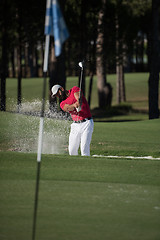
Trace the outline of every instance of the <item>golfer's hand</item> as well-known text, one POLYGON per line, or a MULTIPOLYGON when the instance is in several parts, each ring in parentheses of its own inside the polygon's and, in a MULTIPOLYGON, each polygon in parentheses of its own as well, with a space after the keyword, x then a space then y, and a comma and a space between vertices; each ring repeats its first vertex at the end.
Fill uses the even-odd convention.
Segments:
POLYGON ((75 104, 75 107, 77 112, 81 111, 81 106, 78 100, 75 104))
POLYGON ((74 107, 77 108, 81 105, 80 104, 78 100, 77 102, 74 103, 74 107))

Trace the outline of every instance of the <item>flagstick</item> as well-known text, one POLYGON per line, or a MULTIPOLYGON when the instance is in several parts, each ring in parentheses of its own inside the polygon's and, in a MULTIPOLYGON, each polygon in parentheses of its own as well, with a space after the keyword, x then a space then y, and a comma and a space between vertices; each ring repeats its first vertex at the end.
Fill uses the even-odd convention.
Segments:
POLYGON ((35 238, 36 226, 37 213, 38 203, 39 183, 40 175, 40 171, 41 155, 42 151, 43 133, 44 118, 45 102, 46 84, 47 71, 48 65, 49 48, 50 36, 48 35, 46 35, 45 44, 45 48, 44 65, 43 69, 44 77, 43 87, 43 91, 42 96, 43 94, 42 102, 42 106, 40 119, 39 132, 38 144, 37 161, 37 173, 36 184, 35 199, 34 212, 33 223, 32 240, 36 239, 35 238))

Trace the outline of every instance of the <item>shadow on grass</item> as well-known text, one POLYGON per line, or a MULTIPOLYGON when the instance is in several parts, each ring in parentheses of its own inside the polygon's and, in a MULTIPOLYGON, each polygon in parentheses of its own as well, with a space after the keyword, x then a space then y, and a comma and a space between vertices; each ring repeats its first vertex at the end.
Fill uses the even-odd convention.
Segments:
POLYGON ((144 120, 141 114, 145 115, 145 116, 149 113, 147 112, 142 110, 142 111, 134 109, 133 109, 131 105, 119 105, 117 106, 113 106, 109 108, 104 109, 100 108, 95 108, 91 110, 91 112, 95 122, 122 122, 135 121, 139 121, 144 120), (136 118, 135 116, 136 114, 136 118))

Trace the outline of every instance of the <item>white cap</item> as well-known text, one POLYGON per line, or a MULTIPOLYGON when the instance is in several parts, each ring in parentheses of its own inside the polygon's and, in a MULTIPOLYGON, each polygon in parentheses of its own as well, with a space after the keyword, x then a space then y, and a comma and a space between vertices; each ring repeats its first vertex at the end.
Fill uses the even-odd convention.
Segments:
POLYGON ((61 86, 57 84, 58 85, 54 85, 51 90, 52 94, 52 96, 56 95, 59 89, 60 87, 61 89, 61 86))

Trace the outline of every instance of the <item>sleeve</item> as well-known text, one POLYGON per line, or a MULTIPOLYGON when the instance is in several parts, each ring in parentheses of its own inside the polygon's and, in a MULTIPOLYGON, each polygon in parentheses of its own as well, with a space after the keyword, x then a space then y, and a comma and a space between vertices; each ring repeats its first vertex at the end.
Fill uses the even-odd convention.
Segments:
POLYGON ((76 102, 76 100, 74 96, 75 91, 76 92, 79 92, 80 90, 80 88, 76 86, 75 85, 72 89, 71 97, 69 101, 68 98, 60 103, 60 106, 63 111, 63 108, 66 103, 67 104, 71 105, 72 104, 75 102, 76 102))
POLYGON ((80 88, 76 86, 75 85, 72 89, 73 93, 81 91, 80 90, 80 88))

